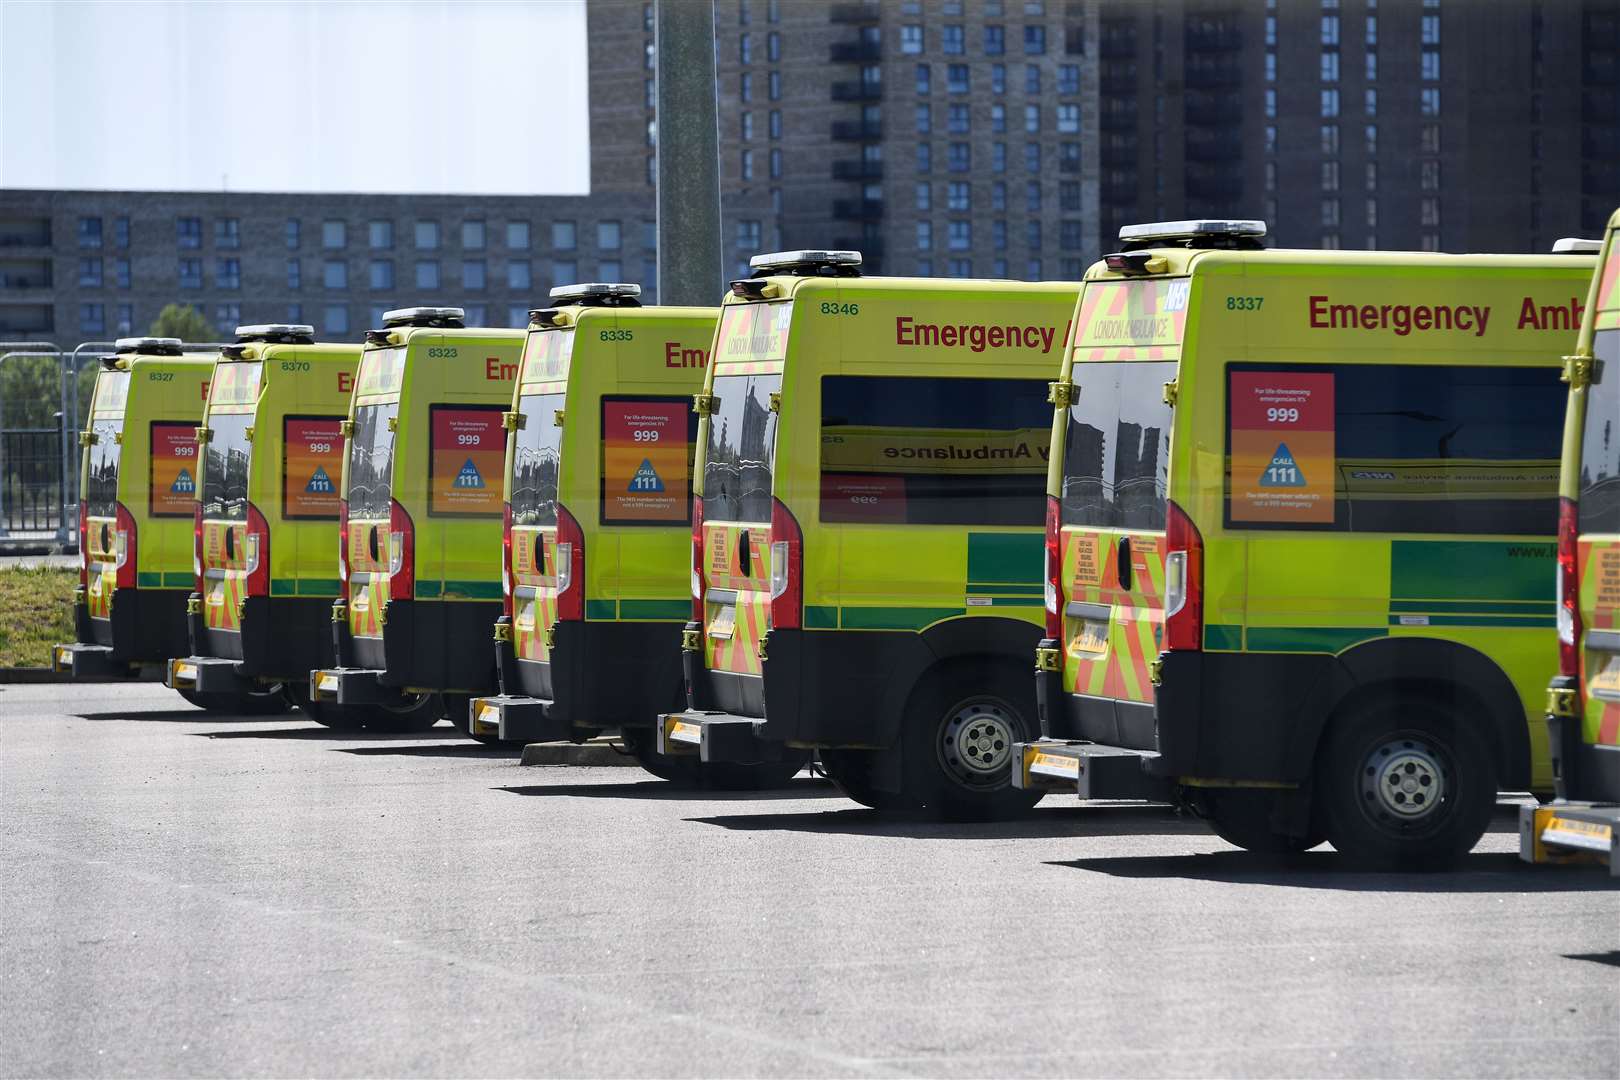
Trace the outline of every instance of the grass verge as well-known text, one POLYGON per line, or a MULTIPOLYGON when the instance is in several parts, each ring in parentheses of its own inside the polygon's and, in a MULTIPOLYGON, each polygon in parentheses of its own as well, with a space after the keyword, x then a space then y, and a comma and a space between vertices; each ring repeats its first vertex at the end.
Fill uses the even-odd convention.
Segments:
POLYGON ((51 645, 73 639, 72 592, 78 581, 78 571, 70 568, 43 567, 30 569, 0 569, 0 667, 49 667, 51 645))

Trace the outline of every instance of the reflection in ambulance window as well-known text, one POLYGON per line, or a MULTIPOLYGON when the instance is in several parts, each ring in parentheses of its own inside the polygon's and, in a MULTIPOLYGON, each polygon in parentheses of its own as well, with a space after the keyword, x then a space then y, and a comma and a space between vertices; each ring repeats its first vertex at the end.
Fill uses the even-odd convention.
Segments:
POLYGON ((1588 389, 1579 483, 1579 531, 1583 534, 1620 534, 1620 329, 1604 329, 1594 336, 1594 379, 1588 389))
POLYGON ((1051 414, 1045 380, 1026 379, 830 376, 822 378, 821 521, 841 523, 1036 526, 1042 521, 1051 414))

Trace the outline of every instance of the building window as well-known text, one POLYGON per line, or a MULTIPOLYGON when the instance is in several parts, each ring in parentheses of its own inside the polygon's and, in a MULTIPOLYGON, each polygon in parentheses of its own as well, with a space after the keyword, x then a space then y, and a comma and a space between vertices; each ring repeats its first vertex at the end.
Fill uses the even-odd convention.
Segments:
POLYGON ((303 321, 303 307, 301 303, 294 302, 288 304, 287 308, 286 321, 295 324, 301 324, 303 321))
POLYGON ((993 210, 1004 212, 1007 208, 1007 184, 1001 180, 991 184, 991 205, 993 210))
POLYGON ((745 141, 752 140, 754 132, 753 115, 752 111, 745 110, 740 115, 741 138, 745 141))
MULTIPOLYGON (((1005 220, 997 219, 992 222, 992 246, 994 250, 1002 251, 1008 247, 1008 226, 1005 220)), ((1000 276, 1005 276, 1004 269, 1000 276)))
POLYGON ((1065 173, 1079 172, 1081 164, 1081 145, 1077 142, 1064 142, 1059 144, 1060 157, 1059 162, 1059 171, 1065 173))
MULTIPOLYGON (((752 101, 752 73, 744 72, 739 75, 739 102, 746 105, 752 101)), ((648 108, 655 108, 653 95, 650 91, 648 108)), ((647 86, 654 87, 654 83, 649 81, 647 86)))
POLYGON ((931 185, 926 182, 917 182, 915 186, 915 209, 922 211, 927 211, 931 209, 931 185))
POLYGON ((368 223, 368 239, 369 247, 373 249, 391 249, 394 244, 394 233, 392 221, 384 220, 373 220, 368 223))
POLYGON ((1378 165, 1374 162, 1367 162, 1365 166, 1365 180, 1364 185, 1366 192, 1371 193, 1377 191, 1378 173, 1378 165))
POLYGON ((1340 201, 1336 198, 1323 198, 1321 202, 1320 224, 1325 227, 1337 227, 1340 223, 1340 201))
POLYGON ((1321 139, 1321 151, 1324 155, 1335 156, 1340 153, 1340 128, 1336 125, 1322 125, 1320 129, 1321 139))
POLYGON ((297 258, 288 258, 286 262, 286 287, 292 290, 301 289, 301 260, 297 258))
POLYGON ((1438 51, 1425 51, 1421 54, 1420 63, 1420 77, 1422 81, 1429 82, 1439 81, 1440 75, 1440 55, 1438 51))
POLYGON ((1429 124, 1420 127, 1420 150, 1426 154, 1439 154, 1441 150, 1441 133, 1439 125, 1429 124))
POLYGON ((781 179, 783 172, 783 151, 779 148, 772 148, 769 152, 769 172, 771 180, 781 179))
POLYGON ((1366 224, 1369 229, 1376 228, 1378 223, 1378 204, 1376 199, 1366 199, 1366 224))
POLYGON ((931 171, 931 145, 927 143, 918 143, 916 147, 916 172, 921 173, 927 173, 931 171))
POLYGON ((1081 198, 1080 183, 1073 181, 1064 181, 1059 183, 1059 205, 1061 210, 1077 212, 1081 209, 1081 198))
POLYGON ((435 221, 416 221, 414 228, 414 235, 415 247, 419 250, 436 250, 439 246, 439 224, 435 221))
POLYGON ((216 261, 216 287, 221 289, 232 290, 240 289, 241 285, 240 260, 236 258, 221 258, 216 261))
POLYGON ((1268 192, 1275 192, 1277 185, 1277 162, 1269 160, 1264 163, 1264 189, 1268 192))
POLYGON ((1337 46, 1340 42, 1340 18, 1338 14, 1322 14, 1321 19, 1321 45, 1326 46, 1337 46))
POLYGON ((768 73, 768 98, 772 101, 779 101, 781 98, 781 79, 779 71, 773 70, 768 73))
POLYGON ((1420 203, 1420 225, 1427 227, 1437 227, 1440 223, 1440 206, 1439 199, 1433 196, 1421 198, 1420 203))
POLYGON ((1038 105, 1030 104, 1025 106, 1024 119, 1024 132, 1029 133, 1038 133, 1040 129, 1040 110, 1038 105))
POLYGON ((1423 160, 1420 164, 1420 189, 1424 191, 1438 191, 1440 187, 1440 162, 1436 160, 1423 160))
POLYGON ((1059 95, 1075 95, 1080 93, 1080 67, 1072 63, 1059 66, 1057 83, 1059 95))
POLYGON ((417 289, 436 290, 440 288, 440 265, 437 259, 423 259, 415 262, 415 285, 417 289))
POLYGON ((953 142, 948 145, 948 171, 955 172, 966 172, 971 171, 971 145, 964 142, 953 142))
POLYGON ((1025 64, 1025 92, 1029 95, 1039 95, 1041 91, 1041 68, 1035 64, 1025 64))
POLYGON ((119 216, 114 219, 114 244, 117 248, 126 249, 130 247, 130 219, 126 216, 119 216))
POLYGON ((230 333, 237 327, 241 325, 241 307, 239 303, 223 303, 216 306, 215 327, 222 333, 230 333))
POLYGON ((749 181, 754 179, 754 174, 753 151, 746 149, 741 151, 740 160, 740 176, 742 180, 749 181))
POLYGON ((370 289, 374 291, 383 291, 393 289, 395 284, 394 262, 390 259, 376 259, 370 261, 368 265, 368 284, 370 289))
POLYGON ((1340 163, 1336 161, 1322 161, 1320 168, 1320 182, 1321 190, 1325 192, 1338 192, 1340 185, 1340 163))
POLYGON ((1078 133, 1080 129, 1080 108, 1078 104, 1059 104, 1056 108, 1056 124, 1058 133, 1078 133))
POLYGON ((1269 51, 1265 54, 1264 63, 1264 81, 1268 83, 1275 83, 1277 76, 1277 58, 1275 53, 1269 51))
POLYGON ((931 106, 923 102, 915 107, 915 126, 917 134, 931 134, 931 106))
POLYGON ((507 321, 509 326, 515 328, 526 328, 529 324, 529 309, 527 305, 513 305, 508 307, 507 321))
POLYGON ((322 231, 322 244, 325 249, 341 249, 346 247, 346 222, 339 220, 328 220, 323 222, 322 231))
MULTIPOLYGON (((572 221, 554 221, 552 225, 552 247, 556 250, 574 250, 577 246, 577 232, 576 223, 572 221)), ((568 282, 572 284, 572 279, 568 282)))
POLYGON ((950 221, 948 225, 948 246, 950 250, 959 251, 971 250, 972 244, 971 223, 967 221, 950 221))
POLYGON ((1067 250, 1080 250, 1083 246, 1083 223, 1078 220, 1065 220, 1060 223, 1060 248, 1067 250))
POLYGON ((530 223, 526 221, 507 222, 506 229, 506 246, 508 250, 527 250, 530 246, 530 223))
POLYGON ((1320 76, 1322 82, 1338 82, 1340 75, 1339 54, 1337 50, 1324 50, 1321 55, 1320 76))
POLYGON ((972 264, 970 259, 962 258, 953 258, 948 260, 948 275, 957 278, 967 278, 972 277, 972 264))
POLYGON ((1420 90, 1420 115, 1427 117, 1437 117, 1440 113, 1440 90, 1436 87, 1427 87, 1420 90))
POLYGON ((1378 109, 1378 91, 1374 88, 1365 89, 1364 96, 1364 113, 1368 118, 1376 117, 1378 109))
POLYGON ((991 85, 992 93, 996 95, 1006 94, 1006 68, 1004 64, 997 63, 991 66, 991 85))
POLYGON ((992 154, 991 171, 995 173, 1004 173, 1007 168, 1007 144, 1003 142, 996 142, 992 144, 992 154))
POLYGON ((202 288, 202 260, 197 258, 180 258, 178 262, 178 279, 180 288, 202 288))
POLYGON ((739 35, 739 61, 743 64, 748 64, 752 62, 752 48, 751 35, 748 33, 743 33, 739 35))
POLYGON ((121 289, 128 289, 132 287, 132 264, 129 258, 118 258, 114 260, 115 280, 116 286, 121 289))
POLYGON ((86 333, 100 333, 105 332, 105 306, 100 303, 85 303, 80 306, 80 331, 86 333))
POLYGON ((963 25, 947 25, 942 28, 941 50, 944 55, 963 55, 965 51, 965 31, 963 25))
POLYGON ((1267 154, 1276 154, 1277 150, 1277 127, 1274 125, 1267 125, 1264 129, 1263 141, 1264 151, 1267 154))
POLYGON ((971 184, 966 181, 951 181, 947 186, 947 209, 951 211, 968 211, 971 207, 971 184))
POLYGON ((117 324, 114 331, 121 334, 127 334, 132 331, 134 319, 134 309, 132 304, 126 303, 116 305, 117 324))
POLYGON ((486 226, 483 220, 470 220, 462 222, 461 229, 461 245, 463 249, 472 250, 484 249, 486 242, 486 226))
POLYGON ((1264 113, 1267 119, 1275 119, 1277 116, 1277 104, 1278 100, 1276 88, 1267 87, 1264 92, 1264 113))
POLYGON ((1030 142, 1025 144, 1025 163, 1026 171, 1032 173, 1039 173, 1041 169, 1041 144, 1036 142, 1030 142))
POLYGON ((1006 117, 1006 110, 1004 105, 998 103, 992 105, 990 110, 991 124, 992 133, 1003 133, 1007 130, 1006 117))
POLYGON ((81 217, 78 221, 78 243, 81 248, 89 248, 98 249, 103 246, 103 234, 102 219, 98 217, 81 217))
POLYGON ((597 246, 599 250, 605 251, 618 250, 621 246, 621 223, 615 219, 598 222, 597 229, 597 246))
POLYGON ((327 289, 347 289, 347 263, 342 260, 326 260, 323 265, 323 287, 327 289))
POLYGON ((918 64, 916 68, 916 92, 920 95, 928 95, 931 91, 931 67, 926 64, 918 64))
POLYGON ((103 263, 100 257, 80 258, 79 265, 78 284, 82 287, 101 287, 103 283, 103 263))
POLYGON ((323 328, 326 333, 332 335, 346 335, 349 331, 349 318, 347 305, 327 305, 323 311, 323 328))
POLYGON ((1046 51, 1046 30, 1044 26, 1038 25, 1025 25, 1024 30, 1024 54, 1029 55, 1044 55, 1046 51))
POLYGON ((919 258, 916 263, 916 276, 923 277, 929 277, 933 276, 933 262, 931 258, 919 258))
POLYGON ((1365 53, 1365 66, 1364 77, 1366 81, 1371 82, 1376 81, 1378 65, 1376 52, 1370 50, 1365 53))
POLYGON ((1025 280, 1034 281, 1042 280, 1043 276, 1043 271, 1042 260, 1039 258, 1030 258, 1026 264, 1026 273, 1025 280))
POLYGON ((284 235, 286 247, 291 250, 297 250, 301 244, 301 222, 297 219, 286 219, 284 235))
POLYGON ((776 140, 782 137, 783 131, 782 114, 780 110, 769 110, 768 119, 768 130, 769 138, 776 140))
POLYGON ((1378 130, 1376 125, 1366 125, 1364 132, 1365 145, 1367 155, 1371 157, 1376 156, 1378 145, 1378 130))
POLYGON ((948 64, 947 69, 947 93, 968 93, 970 88, 970 67, 966 64, 948 64))
POLYGON ((1026 211, 1032 213, 1039 213, 1042 203, 1042 189, 1039 181, 1027 181, 1026 186, 1026 211))
POLYGON ((1005 51, 1005 27, 998 25, 986 25, 984 29, 983 44, 983 51, 985 55, 1002 55, 1005 51))
MULTIPOLYGON (((181 248, 195 249, 201 247, 202 241, 202 226, 200 218, 190 217, 182 217, 177 219, 177 245, 181 248)), ((98 218, 97 233, 97 246, 99 246, 99 220, 98 218)))
POLYGON ((1340 98, 1339 89, 1322 89, 1321 94, 1321 117, 1326 118, 1337 118, 1340 113, 1340 98))
POLYGON ((1420 25, 1420 44, 1424 46, 1438 46, 1440 42, 1440 18, 1438 14, 1425 13, 1421 16, 1420 25))
POLYGON ((1026 222, 1026 245, 1032 252, 1041 250, 1043 238, 1042 225, 1039 220, 1031 219, 1026 222))
POLYGON ((215 221, 215 248, 240 248, 240 222, 238 218, 222 218, 215 221))
POLYGON ((769 32, 767 36, 767 58, 768 62, 774 63, 779 61, 781 57, 780 42, 780 35, 776 32, 769 32))
POLYGON ((916 249, 921 250, 932 250, 932 224, 928 221, 922 220, 916 222, 916 249))
POLYGON ((966 134, 970 132, 970 107, 966 104, 953 104, 948 107, 948 119, 947 130, 953 134, 966 134))

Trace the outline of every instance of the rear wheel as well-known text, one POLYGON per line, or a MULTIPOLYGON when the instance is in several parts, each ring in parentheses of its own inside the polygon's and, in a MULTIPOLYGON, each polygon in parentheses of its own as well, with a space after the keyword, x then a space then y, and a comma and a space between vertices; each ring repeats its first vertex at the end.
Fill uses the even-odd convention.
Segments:
POLYGON ((234 715, 273 715, 285 713, 288 709, 288 704, 282 683, 239 692, 220 692, 200 693, 196 691, 182 689, 177 691, 187 702, 211 712, 234 715))
POLYGON ((439 695, 431 693, 406 694, 394 704, 370 706, 365 721, 366 729, 388 733, 421 733, 432 728, 444 712, 444 707, 439 695))
POLYGON ((901 808, 906 804, 901 793, 884 790, 875 786, 873 776, 883 751, 871 751, 825 748, 820 751, 821 766, 828 777, 847 797, 864 806, 878 810, 892 810, 901 808))
POLYGON ((1040 792, 1014 789, 1010 782, 1014 743, 1037 737, 1032 680, 1000 666, 971 662, 937 673, 915 691, 907 708, 901 741, 895 752, 903 754, 903 805, 943 817, 960 820, 991 820, 1024 814, 1042 797, 1040 792))
POLYGON ((1275 831, 1272 824, 1272 815, 1277 795, 1274 791, 1261 789, 1201 789, 1193 800, 1196 808, 1217 835, 1229 843, 1248 851, 1267 854, 1290 854, 1304 852, 1322 843, 1326 837, 1315 827, 1304 837, 1288 836, 1275 831))
POLYGON ((1472 849, 1487 828, 1495 804, 1496 780, 1492 758, 1479 733, 1458 722, 1454 713, 1431 700, 1410 696, 1382 700, 1333 722, 1319 758, 1315 788, 1329 839, 1342 855, 1354 862, 1390 869, 1430 869, 1451 865, 1472 849))

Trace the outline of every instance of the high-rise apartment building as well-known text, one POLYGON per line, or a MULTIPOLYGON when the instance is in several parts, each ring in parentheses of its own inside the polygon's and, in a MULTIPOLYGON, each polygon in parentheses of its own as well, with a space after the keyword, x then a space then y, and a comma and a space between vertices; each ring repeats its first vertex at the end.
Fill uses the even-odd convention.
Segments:
MULTIPOLYGON (((1560 235, 1593 235, 1620 200, 1620 0, 869 0, 715 0, 723 223, 727 262, 738 273, 758 250, 812 245, 862 248, 871 267, 886 273, 1076 279, 1129 222, 1200 215, 1265 217, 1276 243, 1309 247, 1543 251, 1560 235)), ((595 277, 640 280, 655 298, 656 51, 651 0, 588 0, 592 194, 582 198, 0 191, 0 338, 96 339, 144 329, 165 302, 193 303, 223 331, 239 320, 307 320, 325 336, 355 339, 387 306, 460 303, 476 322, 518 324, 552 284, 595 277)))

